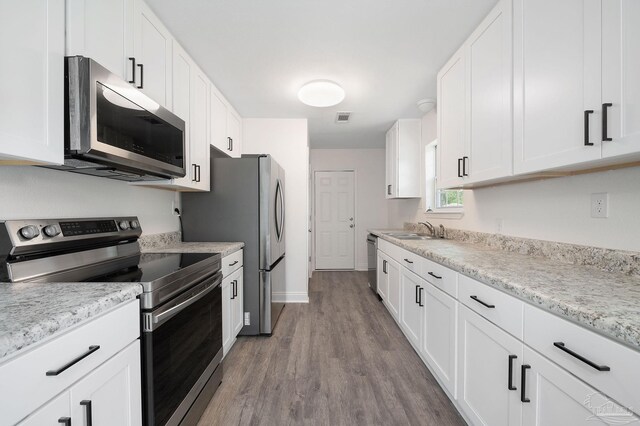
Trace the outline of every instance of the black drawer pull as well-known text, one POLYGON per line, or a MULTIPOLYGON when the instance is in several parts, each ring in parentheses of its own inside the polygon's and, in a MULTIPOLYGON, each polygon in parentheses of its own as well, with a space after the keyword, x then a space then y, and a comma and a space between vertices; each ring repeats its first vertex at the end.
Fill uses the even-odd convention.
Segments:
POLYGON ((233 266, 237 264, 238 263, 240 262, 236 260, 237 261, 232 262, 234 263, 229 264, 229 266, 233 266))
POLYGON ((403 260, 410 264, 412 264, 415 262, 408 260, 410 259, 406 259, 406 258, 403 260))
POLYGON ((592 146, 595 145, 588 140, 590 139, 589 132, 589 118, 590 114, 592 114, 595 112, 592 110, 585 110, 584 113, 584 145, 587 146, 592 146))
POLYGON ((91 400, 81 400, 80 405, 84 406, 86 411, 86 426, 92 426, 92 404, 91 400))
POLYGON ((51 370, 46 372, 46 376, 56 376, 63 372, 83 359, 100 349, 100 345, 93 345, 88 347, 88 351, 74 359, 59 369, 57 370, 51 370))
POLYGON ((508 358, 508 390, 517 390, 517 388, 512 384, 513 382, 513 360, 518 358, 517 357, 516 355, 509 355, 508 358))
POLYGON ((578 359, 584 363, 599 371, 610 371, 610 367, 605 365, 599 365, 578 354, 565 346, 564 342, 554 342, 553 345, 561 350, 566 353, 578 359))
POLYGON ((470 298, 484 306, 488 308, 495 308, 495 305, 491 304, 489 304, 481 300, 476 296, 475 295, 471 295, 470 298))
POLYGON ((611 103, 603 103, 602 108, 602 141, 612 141, 613 139, 608 136, 608 108, 613 106, 613 104, 611 103))
POLYGON ((435 275, 433 272, 428 272, 428 276, 429 275, 437 279, 442 279, 442 276, 435 275))
POLYGON ((62 417, 58 419, 58 423, 59 423, 65 426, 71 426, 71 418, 69 417, 62 417))
POLYGON ((424 289, 425 288, 421 287, 419 289, 419 301, 418 303, 420 307, 422 307, 424 306, 423 301, 422 293, 424 289))
POLYGON ((530 403, 530 399, 526 397, 526 370, 531 368, 531 366, 526 364, 525 364, 521 366, 521 402, 526 403, 530 403))

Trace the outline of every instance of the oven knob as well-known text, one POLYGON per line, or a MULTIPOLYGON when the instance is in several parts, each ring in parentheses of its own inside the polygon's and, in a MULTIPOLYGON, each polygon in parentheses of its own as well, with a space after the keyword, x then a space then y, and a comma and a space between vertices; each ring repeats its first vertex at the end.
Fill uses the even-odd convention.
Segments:
POLYGON ((22 227, 19 231, 20 235, 24 238, 28 240, 30 240, 40 235, 39 228, 33 225, 28 225, 24 227, 22 227))
POLYGON ((130 222, 130 228, 134 230, 139 228, 140 226, 138 221, 136 220, 134 220, 130 222))
POLYGON ((56 225, 48 225, 43 228, 43 230, 44 234, 49 237, 54 237, 60 234, 61 232, 60 228, 56 225))
POLYGON ((129 228, 129 222, 127 221, 123 221, 119 222, 119 228, 122 230, 128 230, 129 228))

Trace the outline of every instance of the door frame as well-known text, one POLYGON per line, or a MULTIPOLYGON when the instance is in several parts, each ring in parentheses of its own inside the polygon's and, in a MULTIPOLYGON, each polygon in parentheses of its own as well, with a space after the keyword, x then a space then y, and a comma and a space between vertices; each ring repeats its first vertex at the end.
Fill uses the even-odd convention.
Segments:
MULTIPOLYGON (((353 271, 357 270, 356 259, 356 237, 359 227, 357 203, 356 201, 357 197, 357 189, 358 185, 357 174, 357 169, 337 169, 316 169, 312 170, 313 175, 311 196, 312 212, 312 240, 311 244, 312 248, 312 268, 311 266, 312 271, 317 271, 316 266, 316 226, 316 180, 318 172, 349 172, 353 173, 354 187, 354 195, 353 199, 354 205, 354 217, 355 221, 354 236, 354 269, 339 269, 338 271, 353 271)), ((321 271, 331 271, 328 269, 324 269, 321 271)))

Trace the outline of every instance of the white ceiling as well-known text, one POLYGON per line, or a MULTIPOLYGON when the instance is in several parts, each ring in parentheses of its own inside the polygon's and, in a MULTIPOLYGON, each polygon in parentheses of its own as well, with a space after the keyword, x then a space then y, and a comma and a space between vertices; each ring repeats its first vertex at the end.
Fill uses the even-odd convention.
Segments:
POLYGON ((311 148, 372 148, 384 146, 384 133, 397 118, 421 117, 415 103, 422 98, 436 98, 435 78, 438 70, 495 4, 496 0, 176 0, 147 0, 152 8, 175 36, 243 117, 286 118, 308 118, 311 148), (337 107, 317 108, 305 106, 298 101, 296 93, 303 84, 313 79, 329 79, 338 82, 346 91, 346 99, 337 107), (352 111, 351 123, 335 124, 336 111, 352 111))

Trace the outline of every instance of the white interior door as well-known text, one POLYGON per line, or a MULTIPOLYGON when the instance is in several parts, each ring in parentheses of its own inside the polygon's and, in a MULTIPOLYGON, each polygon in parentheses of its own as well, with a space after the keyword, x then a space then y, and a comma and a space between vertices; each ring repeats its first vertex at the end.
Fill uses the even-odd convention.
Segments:
POLYGON ((316 269, 355 269, 355 238, 354 175, 354 171, 328 171, 315 173, 315 216, 316 242, 315 246, 316 262, 316 269))

